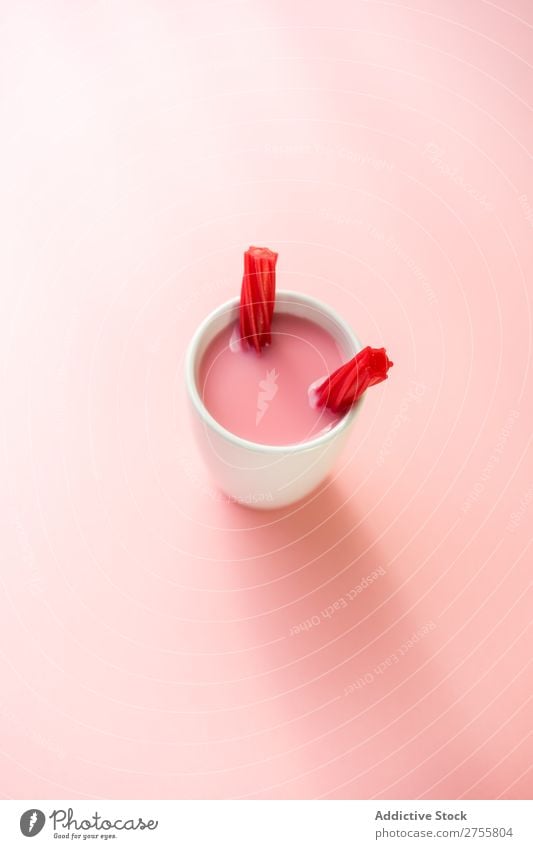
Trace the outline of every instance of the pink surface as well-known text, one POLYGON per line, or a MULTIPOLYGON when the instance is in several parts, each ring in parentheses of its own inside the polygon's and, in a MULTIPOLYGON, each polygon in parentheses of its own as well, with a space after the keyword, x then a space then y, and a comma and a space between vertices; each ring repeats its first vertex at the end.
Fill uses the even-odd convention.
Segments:
POLYGON ((285 314, 275 314, 272 323, 272 345, 266 345, 259 354, 245 341, 241 341, 237 322, 233 322, 216 336, 210 344, 201 362, 198 380, 198 387, 207 410, 227 430, 255 443, 284 445, 304 442, 329 431, 342 417, 313 403, 312 391, 314 386, 343 364, 345 358, 343 352, 332 336, 315 322, 285 314))
POLYGON ((527 797, 532 791, 530 668, 532 478, 529 286, 533 254, 532 85, 533 9, 526 0, 347 2, 65 2, 2 3, 1 267, 2 489, 0 658, 1 794, 16 797, 527 797), (389 382, 370 393, 337 475, 310 504, 266 516, 226 502, 214 490, 197 453, 186 415, 182 357, 191 333, 208 311, 240 291, 243 249, 257 242, 280 251, 278 285, 319 296, 345 315, 363 340, 388 346, 395 363, 389 382))

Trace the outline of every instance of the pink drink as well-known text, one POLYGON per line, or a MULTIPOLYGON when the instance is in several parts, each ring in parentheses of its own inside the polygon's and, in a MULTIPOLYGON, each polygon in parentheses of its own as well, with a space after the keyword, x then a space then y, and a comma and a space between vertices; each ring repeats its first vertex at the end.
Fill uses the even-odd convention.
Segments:
POLYGON ((259 353, 240 343, 237 325, 230 325, 218 334, 209 345, 201 363, 198 387, 207 410, 226 429, 243 438, 258 443, 276 445, 292 444, 307 441, 330 430, 343 417, 328 410, 315 408, 308 397, 310 386, 339 367, 345 358, 336 340, 324 329, 310 320, 280 313, 274 316, 272 324, 272 344, 259 353))

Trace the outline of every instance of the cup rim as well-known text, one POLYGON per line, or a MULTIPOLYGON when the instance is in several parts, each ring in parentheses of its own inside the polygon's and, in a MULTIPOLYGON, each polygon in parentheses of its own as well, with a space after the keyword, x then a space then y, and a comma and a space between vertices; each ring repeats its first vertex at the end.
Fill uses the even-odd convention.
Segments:
MULTIPOLYGON (((289 449, 292 453, 308 451, 324 444, 344 432, 350 425, 359 411, 363 401, 362 396, 341 419, 327 432, 304 442, 275 445, 255 442, 241 437, 227 429, 216 420, 207 409, 199 393, 195 376, 195 368, 200 344, 207 330, 217 318, 225 313, 230 314, 240 301, 239 295, 234 297, 215 308, 203 319, 192 336, 187 349, 185 363, 185 375, 188 394, 201 419, 223 438, 238 446, 266 454, 284 455, 289 449)), ((359 339, 350 326, 333 308, 313 296, 290 290, 278 290, 275 298, 286 303, 300 303, 327 314, 340 328, 351 341, 357 354, 363 347, 359 339)))

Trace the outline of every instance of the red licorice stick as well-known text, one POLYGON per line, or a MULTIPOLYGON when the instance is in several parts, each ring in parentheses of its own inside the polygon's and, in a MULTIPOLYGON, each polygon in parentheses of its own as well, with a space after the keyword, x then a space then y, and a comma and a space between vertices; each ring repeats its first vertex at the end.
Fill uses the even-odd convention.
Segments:
POLYGON ((337 369, 314 390, 315 401, 318 407, 326 407, 334 412, 344 413, 358 400, 368 387, 381 382, 387 378, 387 371, 394 364, 388 359, 385 348, 374 349, 368 346, 363 349, 351 360, 337 369))
POLYGON ((267 248, 251 246, 244 254, 244 274, 242 283, 239 320, 241 337, 259 353, 263 346, 271 343, 271 325, 275 300, 275 270, 278 254, 267 248))

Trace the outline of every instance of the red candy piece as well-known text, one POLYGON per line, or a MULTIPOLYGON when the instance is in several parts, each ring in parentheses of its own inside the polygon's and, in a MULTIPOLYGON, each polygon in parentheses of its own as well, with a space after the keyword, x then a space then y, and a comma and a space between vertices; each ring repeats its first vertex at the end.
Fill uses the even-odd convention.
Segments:
POLYGON ((317 406, 321 407, 325 406, 334 412, 341 413, 345 412, 358 400, 368 387, 381 382, 387 378, 387 371, 394 364, 388 359, 385 348, 375 349, 368 346, 362 350, 351 360, 336 370, 315 389, 314 395, 317 406))
POLYGON ((244 253, 244 273, 241 290, 240 313, 240 336, 259 353, 263 346, 271 343, 271 325, 275 300, 275 270, 278 254, 266 248, 252 246, 244 253))

